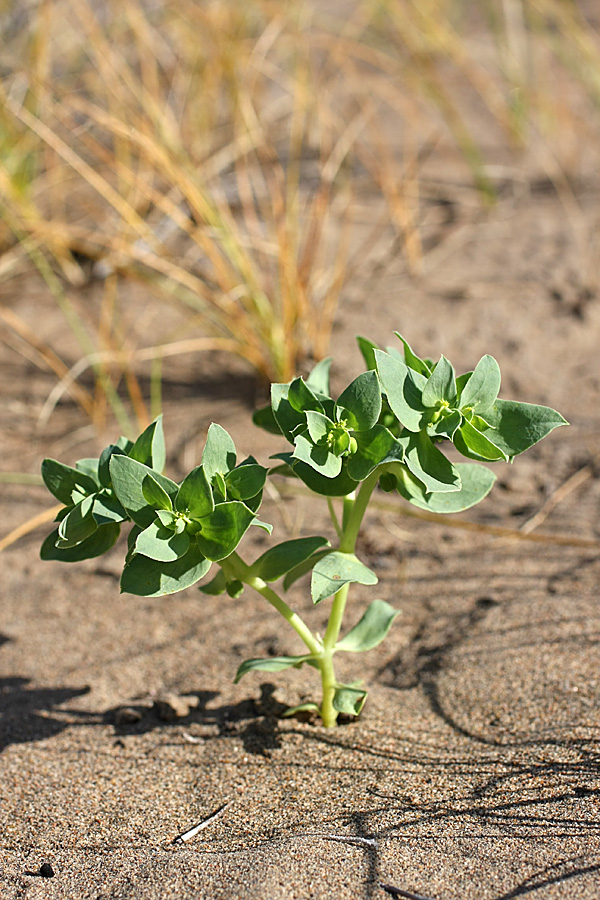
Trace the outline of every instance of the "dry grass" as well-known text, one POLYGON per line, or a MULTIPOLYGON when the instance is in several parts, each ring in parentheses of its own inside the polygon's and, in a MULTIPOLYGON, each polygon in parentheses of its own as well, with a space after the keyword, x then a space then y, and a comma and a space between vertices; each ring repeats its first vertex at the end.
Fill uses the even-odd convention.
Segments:
POLYGON ((543 169, 557 182, 578 175, 590 147, 599 147, 597 106, 600 95, 600 43, 576 4, 562 0, 484 0, 472 5, 453 0, 365 0, 361 2, 285 3, 262 0, 153 3, 136 0, 96 3, 91 0, 41 0, 36 4, 4 3, 0 121, 1 276, 7 280, 27 266, 38 268, 80 348, 77 358, 35 336, 33 327, 10 310, 2 311, 0 336, 55 373, 58 382, 43 411, 44 420, 66 390, 99 427, 110 412, 126 431, 133 416, 141 426, 160 406, 160 361, 171 354, 216 348, 239 355, 265 380, 286 380, 327 353, 333 322, 346 284, 382 245, 400 247, 408 271, 417 275, 423 260, 423 194, 427 161, 456 147, 484 202, 493 202, 495 187, 490 166, 500 149, 539 158, 543 169), (138 324, 127 295, 134 280, 160 312, 161 328, 138 324), (137 374, 140 361, 155 360, 153 398, 144 397, 137 374), (102 282, 102 296, 91 312, 83 290, 91 274, 102 282), (374 220, 366 221, 357 198, 367 193, 381 197, 374 220), (77 380, 91 366, 97 385, 91 393, 77 380))

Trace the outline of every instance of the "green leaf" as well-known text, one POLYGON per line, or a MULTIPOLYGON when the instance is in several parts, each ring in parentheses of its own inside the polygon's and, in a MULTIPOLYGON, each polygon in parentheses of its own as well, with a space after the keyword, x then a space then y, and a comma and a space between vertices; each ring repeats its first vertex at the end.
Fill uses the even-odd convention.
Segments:
POLYGON ((206 441, 201 460, 202 466, 207 479, 211 484, 214 476, 218 473, 224 476, 235 467, 237 457, 235 445, 233 440, 226 430, 216 423, 212 423, 208 429, 206 441))
POLYGON ((293 461, 293 472, 314 492, 323 496, 345 496, 353 491, 357 488, 358 483, 350 477, 346 468, 342 466, 341 472, 334 478, 327 477, 318 473, 315 469, 303 462, 299 461, 293 461))
POLYGON ((510 458, 523 452, 548 435, 554 428, 568 424, 561 414, 549 407, 514 401, 510 401, 498 399, 484 416, 492 428, 483 433, 510 458))
POLYGON ((147 473, 142 481, 142 493, 146 502, 156 510, 160 509, 170 511, 173 509, 172 499, 162 486, 161 487, 151 473, 147 473))
POLYGON ((275 418, 271 405, 270 404, 255 411, 252 418, 254 424, 258 427, 272 434, 281 435, 282 432, 275 418))
POLYGON ((248 528, 254 520, 254 513, 241 502, 237 501, 231 501, 216 505, 212 513, 201 520, 201 530, 196 536, 196 542, 202 554, 208 559, 216 561, 226 558, 235 550, 248 528))
POLYGON ((410 431, 417 432, 421 429, 425 407, 422 401, 422 392, 427 382, 423 376, 409 368, 400 358, 393 357, 387 353, 376 350, 375 354, 379 376, 391 409, 402 425, 410 431))
POLYGON ((263 490, 265 483, 268 469, 256 463, 251 464, 241 465, 228 473, 225 479, 227 487, 228 494, 232 499, 244 501, 248 500, 256 496, 263 490))
POLYGON ((307 386, 316 394, 320 394, 325 396, 329 396, 329 392, 330 370, 333 358, 329 357, 323 359, 316 363, 306 379, 307 386))
POLYGON ((407 501, 420 508, 431 512, 447 514, 457 513, 472 507, 484 499, 491 489, 496 478, 495 474, 487 467, 471 463, 458 463, 454 465, 460 477, 461 483, 461 489, 455 492, 433 493, 427 492, 424 485, 404 470, 398 480, 398 491, 407 501))
POLYGON ((297 656, 285 656, 265 658, 263 659, 257 658, 244 661, 238 668, 234 681, 237 684, 243 676, 252 671, 257 671, 278 672, 290 668, 300 668, 303 664, 308 662, 314 658, 311 654, 297 656))
POLYGON ((370 370, 358 376, 342 393, 336 403, 339 420, 346 419, 348 425, 352 430, 360 432, 370 430, 378 421, 382 405, 380 384, 376 371, 370 370))
POLYGON ((507 459, 505 452, 493 443, 493 432, 488 429, 488 433, 491 440, 468 421, 464 420, 453 439, 459 451, 461 451, 461 442, 456 440, 459 434, 467 449, 473 454, 479 458, 491 461, 502 459, 507 459))
POLYGON ((348 583, 358 583, 368 585, 377 584, 378 577, 353 554, 339 551, 332 551, 319 560, 312 569, 311 592, 313 603, 317 604, 328 597, 334 594, 344 585, 348 583))
POLYGON ((242 594, 244 590, 244 584, 238 580, 234 580, 227 583, 226 590, 228 595, 233 599, 238 599, 242 594))
POLYGON ((128 453, 129 457, 162 473, 165 466, 166 456, 164 436, 162 422, 162 416, 158 416, 145 430, 137 439, 128 453))
POLYGON ((290 384, 287 399, 295 411, 301 413, 311 410, 316 411, 323 412, 323 406, 317 397, 304 381, 302 377, 296 377, 290 384))
POLYGON ((384 425, 376 425, 368 432, 356 433, 357 451, 347 459, 347 469, 350 476, 358 482, 362 481, 380 464, 396 461, 402 462, 404 458, 404 446, 384 425))
POLYGON ((417 356, 413 351, 408 343, 399 332, 395 332, 395 335, 399 338, 403 345, 404 351, 404 358, 407 366, 422 375, 428 379, 431 373, 431 368, 426 361, 417 356))
POLYGON ((425 432, 420 432, 415 435, 411 434, 408 438, 400 438, 406 447, 405 462, 410 471, 423 483, 429 492, 451 492, 460 489, 460 478, 455 467, 431 441, 425 432))
POLYGON ((385 601, 376 598, 369 606, 357 624, 336 644, 335 649, 350 652, 362 652, 370 650, 380 644, 387 635, 395 618, 401 614, 399 610, 395 610, 385 601))
POLYGON ((330 452, 327 446, 319 446, 314 444, 306 436, 308 432, 298 435, 295 439, 295 448, 293 454, 293 458, 302 462, 307 465, 326 478, 334 478, 341 473, 342 465, 342 459, 330 452))
POLYGON ((97 476, 100 483, 104 488, 111 488, 111 481, 109 467, 110 460, 113 454, 127 455, 124 450, 114 443, 105 447, 96 463, 97 465, 97 476))
POLYGON ((499 366, 496 360, 490 355, 486 355, 481 358, 470 377, 462 388, 459 401, 461 410, 468 407, 474 410, 486 410, 492 406, 497 399, 501 384, 501 375, 499 366))
POLYGON ((379 349, 378 345, 369 339, 357 335, 356 340, 366 365, 369 370, 376 370, 375 350, 379 349))
POLYGON ((288 399, 290 384, 271 384, 271 398, 274 417, 282 433, 290 443, 294 443, 294 432, 301 426, 305 427, 306 419, 304 414, 297 411, 291 404, 288 399))
POLYGON ((135 552, 156 561, 171 562, 181 558, 186 554, 190 546, 190 537, 185 531, 178 533, 162 524, 161 520, 156 520, 138 535, 135 545, 135 552))
POLYGON ((215 596, 225 593, 227 586, 227 581, 224 573, 222 569, 219 569, 217 573, 212 580, 203 585, 200 585, 198 589, 206 595, 215 596))
POLYGON ((99 487, 98 482, 87 474, 74 468, 65 465, 53 459, 44 459, 41 466, 41 472, 43 480, 47 488, 59 501, 68 506, 72 504, 74 491, 84 495, 95 493, 99 487))
POLYGON ((179 488, 175 501, 175 508, 180 512, 189 513, 190 518, 199 519, 211 514, 215 506, 212 492, 204 465, 196 467, 187 475, 179 488))
POLYGON ((79 503, 62 519, 58 531, 59 538, 56 546, 64 549, 76 546, 93 534, 98 527, 91 513, 95 497, 92 495, 85 498, 79 503))
POLYGON ((457 395, 456 382, 454 369, 450 362, 442 355, 428 379, 426 384, 422 392, 422 402, 426 408, 434 407, 440 403, 445 401, 452 406, 456 401, 457 395))
POLYGON ((121 579, 121 591, 140 596, 161 596, 182 590, 194 584, 207 573, 211 565, 210 561, 204 558, 196 544, 192 542, 186 555, 173 562, 159 562, 137 554, 132 556, 126 564, 121 579))
POLYGON ((109 522, 115 522, 119 523, 127 520, 128 516, 122 505, 112 491, 105 489, 96 495, 92 509, 92 514, 95 521, 98 525, 105 524, 109 522))
POLYGON ((56 546, 56 542, 59 538, 58 530, 53 531, 44 541, 40 552, 41 560, 53 560, 65 562, 76 562, 100 556, 109 550, 116 542, 120 533, 120 525, 113 523, 100 525, 90 537, 73 547, 67 548, 60 548, 56 546))
POLYGON ((84 458, 79 460, 75 464, 75 468, 79 471, 90 477, 95 483, 100 484, 98 474, 99 476, 99 459, 95 458, 84 458))
POLYGON ((110 470, 111 480, 116 494, 120 502, 132 520, 143 529, 147 527, 156 517, 155 509, 149 504, 144 495, 142 486, 145 478, 148 474, 161 486, 173 500, 179 488, 177 484, 154 470, 131 458, 123 455, 113 454, 110 461, 110 470))
POLYGON ((355 716, 359 715, 364 705, 367 695, 367 691, 351 685, 344 685, 340 684, 336 687, 332 703, 335 710, 343 714, 355 716))
POLYGON ((310 558, 320 548, 330 543, 326 538, 318 536, 302 538, 283 542, 269 549, 254 562, 251 568, 251 574, 267 582, 274 582, 310 558))
POLYGON ((428 435, 443 437, 452 440, 457 429, 463 420, 461 413, 457 409, 449 415, 444 415, 433 425, 429 425, 426 430, 428 435))
POLYGON ((335 424, 331 419, 324 414, 317 411, 307 411, 306 416, 307 430, 313 442, 316 443, 324 439, 335 424))

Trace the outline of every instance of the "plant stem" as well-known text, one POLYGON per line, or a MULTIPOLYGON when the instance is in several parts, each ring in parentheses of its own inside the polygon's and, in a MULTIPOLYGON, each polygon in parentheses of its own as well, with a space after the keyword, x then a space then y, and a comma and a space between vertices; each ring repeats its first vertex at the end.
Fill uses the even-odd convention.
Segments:
POLYGON ((262 596, 277 610, 296 632, 312 654, 320 655, 322 651, 322 645, 314 635, 299 615, 295 613, 275 591, 262 579, 250 574, 250 568, 235 551, 226 559, 222 560, 220 564, 228 578, 237 579, 252 588, 262 596))
MULTIPOLYGON (((327 627, 323 640, 323 651, 320 664, 322 691, 321 717, 325 727, 335 727, 338 715, 333 705, 333 701, 337 684, 333 661, 334 649, 339 637, 349 592, 350 584, 346 582, 334 596, 327 627)), ((360 527, 372 493, 378 481, 379 474, 376 470, 362 484, 357 495, 352 494, 344 497, 343 531, 340 537, 339 551, 347 553, 354 553, 360 527)))

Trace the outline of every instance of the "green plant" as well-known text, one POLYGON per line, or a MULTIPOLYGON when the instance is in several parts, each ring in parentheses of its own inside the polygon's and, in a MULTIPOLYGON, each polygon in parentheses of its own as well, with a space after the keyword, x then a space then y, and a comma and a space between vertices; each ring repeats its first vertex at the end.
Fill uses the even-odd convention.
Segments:
POLYGON ((340 638, 350 584, 375 585, 378 577, 356 554, 357 539, 374 488, 398 493, 407 501, 426 510, 448 513, 462 511, 481 501, 489 493, 496 476, 480 462, 510 460, 566 421, 549 407, 499 399, 500 369, 494 357, 484 355, 473 371, 457 377, 451 363, 442 355, 437 363, 418 357, 399 334, 404 351, 382 350, 363 337, 358 340, 367 368, 334 400, 329 393, 330 358, 319 362, 308 377, 272 385, 271 404, 254 415, 255 424, 286 438, 292 449, 275 455, 277 463, 270 471, 250 456, 238 463, 234 441, 220 425, 210 425, 201 461, 178 485, 162 473, 166 457, 161 421, 155 420, 134 443, 122 438, 95 460, 80 460, 74 469, 47 458, 41 468, 46 486, 64 506, 57 518, 59 527, 44 541, 41 553, 44 559, 75 561, 99 555, 114 545, 123 522, 132 522, 121 586, 122 591, 144 596, 163 596, 194 585, 217 563, 217 574, 199 589, 210 596, 226 593, 235 600, 247 585, 263 597, 291 625, 306 646, 303 654, 245 661, 235 679, 257 670, 273 672, 309 664, 320 672, 323 697, 289 711, 312 710, 320 715, 325 726, 335 725, 339 713, 359 715, 367 693, 361 683, 342 684, 335 678, 334 657, 337 652, 364 652, 380 644, 399 612, 382 599, 373 600, 357 623, 340 638), (239 555, 238 546, 252 524, 271 532, 272 528, 257 517, 267 476, 298 477, 312 493, 326 498, 336 538, 332 543, 320 534, 277 543, 249 564, 239 555), (313 632, 280 595, 310 572, 313 604, 331 600, 330 618, 323 636, 313 632), (453 463, 439 448, 450 441, 469 462, 453 463), (271 586, 282 580, 282 592, 271 586))

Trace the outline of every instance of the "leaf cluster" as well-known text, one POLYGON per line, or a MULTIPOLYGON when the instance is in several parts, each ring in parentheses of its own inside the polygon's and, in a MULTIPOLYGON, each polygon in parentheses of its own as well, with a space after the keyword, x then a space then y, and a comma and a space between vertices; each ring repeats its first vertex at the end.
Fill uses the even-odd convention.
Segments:
POLYGON ((46 458, 41 473, 50 492, 65 505, 57 516, 57 527, 42 545, 42 558, 72 562, 100 555, 114 545, 125 522, 131 525, 121 585, 122 591, 145 596, 163 596, 200 582, 216 562, 217 574, 199 587, 205 594, 238 597, 246 585, 257 591, 285 617, 303 640, 308 651, 299 655, 246 660, 239 668, 236 680, 253 671, 278 671, 307 664, 321 671, 325 701, 320 708, 311 702, 296 709, 317 709, 329 725, 339 712, 358 715, 367 695, 360 683, 342 684, 334 680, 332 658, 337 651, 362 652, 374 648, 385 638, 398 612, 382 600, 373 600, 360 620, 340 639, 341 621, 348 588, 350 584, 375 585, 378 577, 356 556, 356 538, 373 489, 396 492, 413 505, 436 512, 457 512, 473 506, 487 495, 496 476, 482 463, 509 461, 565 422, 561 415, 548 407, 500 399, 501 373, 494 357, 484 356, 472 371, 458 376, 444 355, 436 362, 418 357, 400 334, 401 348, 381 349, 363 337, 358 342, 367 368, 334 399, 330 392, 330 359, 318 363, 308 377, 271 385, 271 404, 255 413, 254 423, 283 437, 292 449, 274 455, 276 462, 270 471, 250 456, 239 462, 232 437, 217 423, 210 426, 200 463, 178 484, 164 474, 165 446, 161 418, 152 423, 134 443, 122 437, 95 459, 82 459, 73 468, 46 458), (249 565, 236 552, 251 524, 272 531, 258 516, 267 475, 298 477, 314 493, 328 498, 338 545, 319 535, 287 540, 271 547, 249 565), (324 638, 314 635, 271 586, 279 580, 283 591, 309 573, 314 605, 333 597, 330 624, 324 638), (442 451, 452 445, 468 462, 455 462, 442 451), (331 498, 344 497, 341 522, 335 515, 331 498))
POLYGON ((294 449, 276 456, 284 465, 278 471, 299 477, 312 491, 327 496, 346 496, 354 490, 377 470, 382 490, 396 491, 410 503, 435 512, 458 512, 473 506, 487 495, 496 477, 478 462, 510 461, 566 421, 559 413, 547 407, 499 398, 501 379, 499 365, 491 355, 483 356, 473 371, 457 376, 451 363, 442 355, 436 363, 419 357, 399 333, 403 355, 395 347, 383 350, 363 337, 358 340, 367 368, 333 401, 329 391, 329 360, 320 363, 306 379, 299 377, 287 384, 272 385, 271 405, 255 413, 254 423, 286 438, 294 449), (442 451, 442 446, 450 444, 470 462, 454 463, 442 451))

